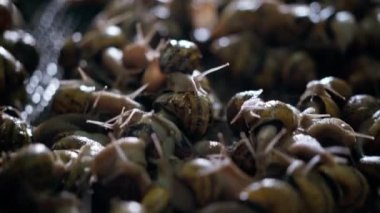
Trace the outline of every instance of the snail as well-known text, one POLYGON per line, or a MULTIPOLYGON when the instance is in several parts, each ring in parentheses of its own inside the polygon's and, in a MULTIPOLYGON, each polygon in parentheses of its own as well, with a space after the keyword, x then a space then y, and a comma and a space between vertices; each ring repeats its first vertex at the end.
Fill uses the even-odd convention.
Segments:
POLYGON ((82 38, 79 42, 79 46, 81 50, 83 58, 89 58, 98 53, 105 48, 110 46, 121 47, 126 43, 125 35, 124 35, 122 30, 118 26, 114 25, 106 25, 106 26, 94 29, 84 34, 82 38))
POLYGON ((359 208, 363 206, 368 196, 369 188, 367 181, 363 175, 355 168, 351 167, 347 165, 340 164, 326 165, 327 164, 319 166, 318 171, 324 175, 332 180, 338 189, 338 195, 337 204, 340 208, 347 209, 355 209, 359 208))
POLYGON ((12 1, 6 0, 7 1, 2 1, 0 5, 0 21, 1 19, 0 26, 0 31, 3 31, 8 29, 12 27, 13 23, 12 12, 13 6, 14 8, 12 1))
POLYGON ((249 139, 245 140, 244 139, 235 143, 231 146, 231 150, 229 151, 229 155, 231 159, 242 171, 251 176, 255 175, 257 171, 256 164, 256 154, 251 145, 249 139))
MULTIPOLYGON (((143 168, 145 168, 147 165, 145 154, 145 146, 146 146, 144 141, 138 138, 134 137, 124 137, 110 143, 110 145, 107 145, 105 150, 103 152, 105 156, 117 156, 121 150, 124 154, 124 155, 128 156, 128 160, 135 163, 143 168)), ((103 167, 102 163, 109 163, 110 165, 115 164, 110 161, 113 160, 118 160, 116 159, 108 159, 108 161, 95 161, 96 166, 98 166, 103 167)), ((108 168, 104 165, 104 169, 108 168)), ((98 160, 97 158, 94 160, 98 160)), ((103 158, 99 158, 100 160, 103 158)), ((105 173, 109 173, 111 172, 107 172, 105 173)), ((112 170, 111 167, 110 170, 112 170)))
POLYGON ((33 129, 33 141, 44 143, 47 147, 52 147, 55 142, 61 138, 70 135, 80 134, 82 136, 89 137, 95 139, 104 144, 108 143, 110 141, 103 138, 99 141, 100 137, 94 137, 95 135, 100 136, 104 131, 96 126, 87 123, 87 120, 95 119, 94 116, 72 113, 55 116, 42 122, 33 129), (95 134, 91 135, 88 134, 95 134))
POLYGON ((8 30, 4 32, 1 39, 0 37, 0 46, 2 46, 10 52, 17 60, 21 62, 30 75, 37 67, 39 63, 39 54, 36 45, 36 41, 34 37, 29 33, 22 30, 8 30))
MULTIPOLYGON (((223 62, 229 62, 231 65, 231 71, 230 75, 235 79, 240 80, 243 82, 247 82, 248 79, 252 79, 252 70, 258 70, 262 62, 261 60, 265 55, 265 47, 264 43, 260 37, 254 33, 250 32, 244 32, 244 33, 228 35, 214 40, 211 45, 211 51, 217 58, 223 62)), ((271 76, 265 76, 268 77, 273 77, 271 76)))
POLYGON ((347 11, 340 11, 336 12, 330 8, 325 8, 319 11, 320 20, 310 29, 310 32, 306 39, 305 44, 308 50, 313 52, 322 53, 326 51, 330 51, 329 54, 330 56, 334 56, 334 54, 342 54, 346 52, 353 43, 358 29, 358 25, 355 18, 351 12, 347 11))
POLYGON ((305 209, 309 209, 313 212, 335 212, 335 205, 333 197, 328 185, 324 180, 320 174, 316 173, 311 173, 306 175, 301 174, 297 175, 292 175, 290 181, 294 186, 297 189, 298 193, 302 199, 303 207, 305 209))
POLYGON ((69 135, 62 138, 55 142, 52 147, 53 150, 79 150, 81 147, 86 145, 91 146, 92 149, 100 151, 101 150, 104 148, 100 143, 87 137, 76 134, 72 134, 74 135, 69 135))
POLYGON ((63 67, 65 71, 64 76, 65 77, 67 78, 72 77, 73 73, 70 72, 77 67, 79 65, 82 54, 82 52, 80 46, 80 42, 82 38, 82 34, 78 32, 67 38, 63 46, 60 50, 58 58, 58 64, 63 67))
POLYGON ((201 140, 203 141, 199 141, 194 144, 194 151, 198 156, 203 157, 204 157, 208 155, 217 154, 222 153, 220 152, 226 149, 226 148, 224 144, 220 142, 207 140, 201 140))
POLYGON ((348 147, 351 151, 351 153, 354 159, 359 158, 362 154, 362 149, 361 145, 357 143, 357 137, 361 138, 365 138, 373 140, 373 137, 358 133, 353 130, 352 127, 340 119, 336 118, 326 118, 315 121, 306 131, 309 134, 318 140, 319 143, 324 147, 335 146, 339 146, 348 147))
POLYGON ((301 96, 298 103, 297 104, 297 108, 301 110, 304 110, 308 108, 312 108, 314 113, 321 114, 329 114, 333 117, 339 117, 340 113, 340 110, 337 104, 331 96, 326 90, 326 87, 318 82, 319 81, 311 81, 313 82, 309 82, 305 91, 301 96))
POLYGON ((373 113, 379 109, 380 109, 380 101, 376 98, 370 95, 366 95, 362 94, 364 95, 355 95, 350 98, 347 102, 343 109, 342 118, 348 123, 356 130, 357 130, 364 121, 372 116, 373 113))
POLYGON ((94 110, 99 112, 108 113, 112 115, 118 115, 124 107, 126 110, 136 108, 141 108, 142 106, 137 102, 132 99, 135 97, 145 89, 146 85, 142 87, 135 91, 136 93, 131 94, 128 96, 108 91, 96 91, 95 86, 77 85, 62 85, 57 91, 53 98, 52 109, 57 113, 84 113, 89 111, 87 110, 94 110))
POLYGON ((7 107, 1 107, 0 112, 0 150, 3 152, 14 151, 24 146, 29 145, 32 141, 32 131, 30 126, 25 121, 18 117, 15 117, 7 113, 7 107))
POLYGON ((154 105, 155 108, 165 114, 170 118, 172 117, 183 131, 191 138, 199 138, 205 134, 211 121, 213 115, 212 110, 212 105, 206 91, 202 88, 202 81, 206 74, 217 71, 229 65, 226 64, 209 70, 201 74, 191 76, 177 72, 178 73, 171 73, 167 78, 167 83, 168 89, 172 92, 165 93, 157 98, 154 105))
MULTIPOLYGON (((24 183, 23 187, 29 187, 37 192, 41 192, 45 190, 55 190, 64 172, 64 169, 60 163, 56 161, 53 154, 45 145, 36 143, 25 146, 16 152, 14 156, 5 163, 1 172, 2 174, 19 181, 17 184, 24 183)), ((15 186, 6 186, 11 188, 15 186)))
POLYGON ((141 202, 144 207, 150 212, 162 212, 168 209, 170 200, 170 195, 169 191, 162 187, 156 186, 152 186, 146 193, 143 198, 141 202))
POLYGON ((128 156, 123 152, 118 142, 112 142, 94 158, 91 167, 91 171, 96 181, 92 185, 94 192, 92 197, 95 207, 99 209, 108 209, 110 199, 116 197, 123 200, 141 200, 151 184, 151 180, 147 172, 144 168, 137 164, 128 160, 128 156))
POLYGON ((292 5, 285 4, 279 1, 266 1, 262 2, 256 1, 253 2, 244 0, 232 1, 223 11, 220 20, 216 25, 212 34, 213 38, 216 38, 237 32, 246 31, 249 29, 254 29, 262 37, 266 39, 269 43, 280 44, 288 44, 295 41, 296 38, 301 38, 303 34, 307 33, 312 24, 312 22, 309 17, 311 10, 309 6, 300 4, 292 5), (265 23, 260 21, 263 18, 267 20, 265 23), (241 20, 246 20, 244 24, 239 21, 241 20), (302 13, 298 12, 302 10, 302 13))
POLYGON ((325 163, 330 161, 334 162, 333 156, 327 156, 325 154, 326 158, 315 157, 306 162, 304 162, 286 155, 287 154, 282 154, 284 158, 288 161, 289 165, 285 174, 284 181, 288 182, 300 196, 301 200, 302 209, 308 209, 312 212, 334 212, 336 208, 333 195, 330 188, 328 181, 326 181, 322 175, 315 170, 318 163, 325 163))
POLYGON ((248 186, 241 192, 239 197, 240 201, 244 202, 256 207, 260 212, 260 210, 273 213, 282 212, 299 212, 301 209, 301 202, 300 197, 290 184, 280 180, 270 178, 266 178, 259 181, 253 183, 248 186), (286 197, 286 200, 282 199, 286 197))
POLYGON ((264 102, 257 98, 253 97, 244 102, 236 116, 230 121, 233 123, 241 117, 243 118, 248 129, 252 130, 251 129, 258 125, 263 121, 273 120, 277 120, 281 122, 289 133, 293 131, 298 128, 298 119, 299 121, 298 115, 292 106, 283 102, 275 100, 264 102))
POLYGON ((258 125, 251 129, 250 136, 250 140, 249 140, 253 150, 255 151, 256 173, 255 175, 259 177, 268 175, 269 174, 274 175, 283 169, 280 168, 283 167, 283 161, 277 157, 276 153, 271 152, 275 150, 281 151, 286 149, 294 142, 288 139, 290 134, 286 129, 282 123, 277 120, 271 120, 262 122, 258 125))
POLYGON ((230 127, 234 132, 236 134, 240 133, 240 131, 248 131, 247 127, 244 122, 244 117, 240 117, 236 118, 241 109, 241 108, 245 102, 245 101, 250 100, 250 102, 264 102, 258 96, 264 91, 262 90, 248 90, 250 91, 245 91, 237 93, 231 98, 227 104, 226 110, 227 122, 229 123, 230 127))
POLYGON ((21 108, 21 104, 25 101, 26 97, 25 98, 26 93, 23 83, 26 78, 27 74, 22 64, 13 57, 7 50, 0 46, 0 59, 1 63, 0 72, 0 93, 3 97, 0 104, 4 105, 9 104, 15 105, 21 108))
POLYGON ((147 211, 145 207, 142 204, 135 201, 128 201, 112 200, 111 204, 110 213, 146 213, 147 211))
POLYGON ((358 141, 362 144, 363 152, 365 155, 380 155, 379 144, 380 116, 380 110, 377 110, 372 116, 363 122, 360 126, 359 131, 362 133, 373 137, 373 138, 372 142, 371 139, 362 138, 358 141))
POLYGON ((92 173, 91 172, 91 166, 93 163, 96 156, 98 156, 100 152, 104 150, 103 146, 99 146, 99 145, 95 143, 83 145, 80 149, 75 150, 79 155, 71 161, 68 165, 68 173, 64 181, 64 188, 68 190, 72 191, 80 195, 85 195, 86 191, 90 189, 90 181, 92 173))
POLYGON ((174 154, 182 159, 191 155, 192 146, 182 133, 176 126, 176 125, 169 120, 152 112, 147 112, 137 109, 132 109, 124 112, 110 120, 105 122, 101 122, 90 120, 86 122, 107 128, 112 130, 116 138, 131 136, 140 138, 145 141, 147 150, 147 158, 158 158, 157 150, 154 147, 154 141, 152 141, 151 134, 156 133, 161 144, 164 156, 168 157, 174 154))
POLYGON ((167 41, 167 43, 160 53, 160 68, 162 72, 167 73, 175 72, 190 73, 199 67, 201 58, 202 56, 199 49, 193 42, 186 40, 172 40, 167 41))
POLYGON ((292 90, 298 91, 304 88, 308 82, 315 79, 317 74, 316 69, 316 64, 312 57, 306 52, 302 51, 296 51, 291 54, 286 60, 281 71, 281 78, 284 85, 288 88, 292 90))
POLYGON ((187 185, 191 188, 196 198, 198 205, 203 206, 218 199, 225 197, 225 199, 236 199, 240 191, 253 180, 247 176, 237 167, 232 162, 228 157, 221 156, 217 156, 210 156, 211 160, 199 158, 196 158, 184 164, 179 173, 179 178, 187 185))

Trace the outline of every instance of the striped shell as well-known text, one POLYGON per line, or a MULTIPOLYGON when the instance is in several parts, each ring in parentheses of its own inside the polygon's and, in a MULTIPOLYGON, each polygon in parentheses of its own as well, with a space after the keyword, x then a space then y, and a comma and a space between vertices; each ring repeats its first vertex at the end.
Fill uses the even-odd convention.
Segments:
POLYGON ((156 104, 160 108, 165 110, 174 117, 177 122, 178 126, 191 138, 199 138, 203 136, 206 132, 208 128, 212 118, 212 104, 207 95, 201 94, 197 94, 193 92, 180 92, 176 93, 171 93, 165 94, 161 96, 156 100, 156 104))
POLYGON ((165 48, 161 51, 160 64, 161 71, 165 73, 176 72, 189 73, 189 74, 199 67, 201 58, 202 56, 200 51, 197 46, 193 42, 185 40, 169 40, 165 48))

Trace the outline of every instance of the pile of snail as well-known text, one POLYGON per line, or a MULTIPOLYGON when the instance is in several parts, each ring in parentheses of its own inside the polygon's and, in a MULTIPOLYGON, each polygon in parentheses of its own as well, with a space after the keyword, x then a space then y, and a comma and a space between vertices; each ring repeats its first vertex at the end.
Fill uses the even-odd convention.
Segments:
POLYGON ((14 88, 25 90, 23 82, 38 64, 38 53, 26 37, 30 35, 20 30, 13 30, 17 25, 1 22, 3 16, 13 20, 5 11, 10 11, 9 4, 0 4, 0 30, 4 38, 0 39, 0 80, 8 84, 0 84, 0 212, 213 212, 295 213, 304 212, 378 212, 380 177, 380 101, 373 90, 367 93, 362 86, 367 81, 378 81, 378 74, 355 71, 350 74, 320 72, 318 69, 338 66, 341 59, 347 59, 349 65, 361 55, 363 61, 348 69, 371 70, 376 68, 377 47, 368 44, 380 40, 371 30, 356 34, 352 31, 356 17, 365 27, 367 22, 379 26, 379 20, 372 19, 372 1, 344 1, 313 3, 293 3, 296 1, 256 0, 215 1, 211 0, 151 1, 115 0, 110 2, 78 0, 68 4, 106 4, 104 10, 98 14, 89 30, 82 33, 76 32, 67 40, 60 53, 59 64, 63 71, 63 77, 42 120, 30 123, 22 118, 20 111, 24 103, 14 88), (222 73, 241 84, 252 83, 249 88, 229 95, 213 81, 212 76, 222 73), (290 103, 283 96, 273 97, 272 90, 296 91, 298 101, 290 103), (216 67, 208 66, 207 60, 219 63, 216 67), (335 64, 329 64, 328 58, 336 59, 335 64), (321 55, 321 51, 329 51, 328 57, 321 55))

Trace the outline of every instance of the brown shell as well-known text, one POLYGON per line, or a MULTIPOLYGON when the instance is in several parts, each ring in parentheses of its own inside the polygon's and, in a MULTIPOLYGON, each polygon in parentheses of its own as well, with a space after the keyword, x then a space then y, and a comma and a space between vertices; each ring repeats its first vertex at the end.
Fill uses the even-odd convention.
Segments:
POLYGON ((356 168, 346 165, 341 165, 337 164, 332 166, 324 165, 318 168, 318 171, 332 179, 337 186, 340 192, 338 199, 337 205, 344 209, 350 210, 357 209, 363 206, 369 194, 369 187, 367 181, 363 175, 356 168))
POLYGON ((121 47, 126 43, 126 39, 124 34, 120 27, 114 25, 110 25, 103 28, 90 31, 85 34, 80 42, 80 46, 84 57, 91 57, 97 53, 98 53, 107 47, 112 46, 121 47))
POLYGON ((23 83, 26 78, 27 75, 22 64, 14 58, 14 56, 7 50, 0 46, 0 94, 4 95, 9 93, 13 90, 18 87, 23 86, 23 83))
POLYGON ((32 131, 30 126, 24 121, 19 118, 14 117, 4 113, 1 113, 0 122, 0 150, 1 152, 8 151, 13 151, 31 143, 32 141, 32 131))
POLYGON ((201 53, 196 44, 190 41, 184 40, 168 40, 167 44, 163 50, 161 50, 160 63, 160 67, 162 72, 167 73, 174 72, 191 73, 200 66, 200 61, 202 57, 201 53))
POLYGON ((57 90, 57 91, 53 98, 52 103, 52 110, 57 113, 59 114, 72 113, 83 113, 87 112, 87 111, 91 105, 91 94, 88 90, 84 90, 80 87, 62 87, 57 90))
POLYGON ((234 163, 243 171, 247 174, 252 176, 255 175, 256 171, 256 161, 252 154, 242 140, 233 145, 232 149, 229 154, 234 163))
POLYGON ((376 111, 380 109, 380 100, 370 95, 353 95, 347 102, 344 108, 343 109, 343 119, 348 123, 355 129, 358 129, 360 126, 365 120, 370 118, 376 111))
POLYGON ((230 127, 234 132, 235 134, 239 134, 242 131, 248 131, 248 130, 245 124, 244 119, 243 117, 238 118, 234 123, 231 123, 231 122, 239 112, 245 101, 246 101, 252 98, 253 99, 258 99, 256 100, 262 102, 262 99, 258 98, 259 92, 260 91, 254 90, 248 90, 250 91, 245 91, 237 93, 231 98, 227 104, 226 110, 227 122, 229 123, 230 127))
POLYGON ((329 212, 330 213, 334 212, 335 208, 335 201, 328 185, 324 180, 320 174, 312 172, 306 175, 302 174, 296 174, 291 176, 291 181, 294 186, 297 190, 300 196, 302 201, 303 209, 308 209, 309 212, 314 213, 325 213, 329 212))
POLYGON ((356 149, 356 140, 355 133, 351 126, 340 119, 336 118, 326 118, 317 120, 306 130, 308 134, 317 139, 323 147, 334 146, 343 146, 347 147, 351 149, 356 149))
POLYGON ((202 206, 218 199, 221 195, 222 188, 218 184, 216 174, 207 171, 211 171, 215 165, 211 161, 204 159, 200 158, 196 158, 184 164, 179 173, 179 178, 187 184, 192 190, 199 205, 202 206))
POLYGON ((13 7, 12 1, 8 0, 6 0, 0 2, 0 31, 3 31, 12 27, 13 23, 12 16, 12 5, 13 7))
POLYGON ((329 114, 333 117, 339 117, 340 113, 340 110, 338 106, 335 102, 323 87, 322 85, 318 84, 314 84, 313 86, 309 86, 310 84, 309 82, 308 87, 306 90, 301 96, 298 103, 297 104, 297 108, 301 109, 299 110, 304 110, 310 107, 314 108, 316 114, 329 114))
POLYGON ((20 149, 16 154, 6 166, 4 172, 8 174, 12 177, 21 178, 24 184, 28 184, 28 186, 38 190, 44 190, 49 189, 52 185, 58 183, 54 181, 59 180, 61 174, 58 169, 55 163, 55 159, 53 153, 45 145, 36 143, 37 144, 31 144, 20 149))
POLYGON ((165 94, 159 97, 156 101, 158 105, 175 117, 178 122, 179 127, 191 138, 199 138, 203 136, 206 132, 210 124, 212 117, 212 106, 210 101, 207 95, 201 94, 197 94, 193 92, 179 92, 177 93, 173 93, 165 94))
POLYGON ((268 178, 253 183, 245 188, 240 194, 240 200, 244 202, 249 202, 257 204, 267 212, 280 213, 286 212, 291 213, 295 213, 300 212, 301 206, 301 201, 299 196, 290 184, 280 180, 268 178))
POLYGON ((26 31, 20 30, 8 30, 4 32, 3 31, 3 35, 1 39, 1 45, 14 55, 23 65, 30 74, 37 68, 39 61, 39 56, 36 45, 36 41, 34 37, 26 31))
MULTIPOLYGON (((123 130, 122 137, 131 136, 137 137, 145 141, 146 145, 146 152, 147 158, 152 158, 156 159, 160 157, 158 154, 151 136, 153 132, 156 134, 158 139, 161 144, 163 155, 169 158, 173 153, 176 157, 183 158, 188 157, 192 154, 191 145, 188 141, 183 134, 173 122, 160 115, 145 112, 138 110, 133 117, 128 125, 123 130)), ((131 112, 131 109, 126 115, 131 112)))

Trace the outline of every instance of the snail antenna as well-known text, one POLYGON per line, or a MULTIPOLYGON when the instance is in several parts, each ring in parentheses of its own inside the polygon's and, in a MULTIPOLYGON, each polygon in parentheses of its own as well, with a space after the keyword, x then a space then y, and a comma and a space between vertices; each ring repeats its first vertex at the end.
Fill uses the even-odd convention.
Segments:
POLYGON ((139 95, 147 88, 149 84, 147 83, 145 84, 139 88, 135 91, 128 95, 128 97, 131 97, 129 98, 134 99, 139 95))
POLYGON ((161 144, 160 143, 159 139, 156 133, 152 133, 151 136, 151 138, 157 151, 160 158, 163 159, 164 157, 164 156, 161 144))
POLYGON ((267 146, 264 152, 266 154, 270 152, 279 142, 282 136, 286 134, 286 129, 284 128, 282 128, 272 139, 267 146))
POLYGON ((218 71, 224 68, 229 66, 230 65, 229 63, 225 63, 225 64, 215 67, 205 71, 200 74, 196 76, 195 77, 197 81, 200 81, 205 77, 210 74, 218 71))
POLYGON ((244 132, 240 132, 240 136, 246 146, 251 154, 254 160, 255 158, 256 160, 256 154, 254 149, 249 139, 244 132))

